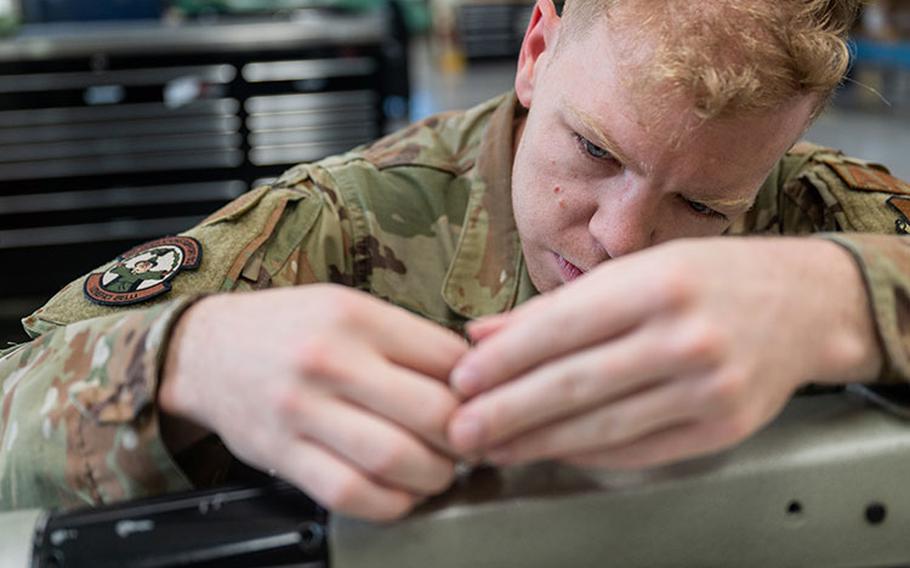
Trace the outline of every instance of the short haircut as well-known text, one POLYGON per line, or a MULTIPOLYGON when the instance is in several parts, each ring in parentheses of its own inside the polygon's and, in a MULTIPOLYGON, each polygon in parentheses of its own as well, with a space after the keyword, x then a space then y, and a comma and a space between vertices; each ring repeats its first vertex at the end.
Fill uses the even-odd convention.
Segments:
POLYGON ((849 66, 850 55, 846 39, 859 10, 861 0, 711 0, 707 2, 691 2, 683 0, 566 0, 560 44, 591 31, 593 22, 606 18, 624 26, 632 25, 635 37, 657 41, 645 64, 648 73, 636 73, 637 87, 644 93, 655 93, 655 87, 668 87, 693 99, 696 114, 704 119, 768 110, 801 95, 816 95, 816 112, 821 110, 843 78, 849 66))

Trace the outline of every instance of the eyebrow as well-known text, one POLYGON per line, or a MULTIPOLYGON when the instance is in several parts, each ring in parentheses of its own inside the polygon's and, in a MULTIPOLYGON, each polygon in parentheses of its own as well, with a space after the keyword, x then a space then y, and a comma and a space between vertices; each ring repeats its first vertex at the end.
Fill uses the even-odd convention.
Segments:
MULTIPOLYGON (((575 108, 571 103, 563 98, 562 103, 575 120, 579 122, 596 137, 595 142, 611 153, 624 164, 635 170, 645 172, 649 170, 644 165, 631 159, 619 148, 619 144, 597 124, 597 120, 591 115, 580 109, 575 108)), ((696 196, 690 196, 689 198, 713 209, 718 209, 736 215, 747 212, 754 203, 754 197, 736 198, 703 198, 696 196)))
POLYGON ((626 166, 639 171, 646 171, 643 165, 633 160, 620 149, 619 145, 609 134, 599 127, 595 118, 586 112, 576 108, 570 103, 563 99, 563 105, 573 117, 595 136, 596 140, 592 140, 607 150, 626 166))

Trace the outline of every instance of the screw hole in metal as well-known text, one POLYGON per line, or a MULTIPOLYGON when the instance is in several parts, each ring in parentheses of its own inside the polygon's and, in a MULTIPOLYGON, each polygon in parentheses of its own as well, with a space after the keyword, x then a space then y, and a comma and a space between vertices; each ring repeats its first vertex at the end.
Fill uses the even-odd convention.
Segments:
POLYGON ((873 502, 868 504, 865 510, 865 517, 867 522, 871 525, 878 525, 884 522, 887 515, 887 510, 884 504, 877 502, 873 502))
POLYGON ((299 545, 304 552, 311 553, 317 551, 322 547, 325 536, 324 529, 319 523, 310 521, 302 524, 298 530, 301 537, 299 545))
POLYGON ((45 561, 43 565, 47 568, 64 568, 65 564, 63 555, 61 551, 56 550, 51 552, 45 557, 45 561))
POLYGON ((797 500, 793 500, 788 503, 787 508, 787 514, 791 516, 798 516, 803 512, 803 508, 801 503, 797 500))

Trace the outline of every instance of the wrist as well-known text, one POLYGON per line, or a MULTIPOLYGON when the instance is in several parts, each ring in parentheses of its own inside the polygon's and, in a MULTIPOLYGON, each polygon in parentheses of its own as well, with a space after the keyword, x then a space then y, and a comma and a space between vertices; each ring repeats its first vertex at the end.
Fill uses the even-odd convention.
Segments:
POLYGON ((820 270, 819 279, 811 279, 820 286, 816 291, 816 300, 823 315, 818 329, 821 340, 821 374, 812 382, 833 383, 868 382, 874 380, 880 374, 884 359, 874 322, 870 301, 861 270, 851 253, 835 242, 812 239, 818 244, 817 253, 812 255, 812 264, 820 270))
POLYGON ((205 336, 200 333, 200 323, 206 319, 207 307, 215 297, 209 296, 198 301, 183 312, 173 328, 167 348, 158 388, 157 402, 161 417, 161 430, 166 443, 171 450, 176 452, 208 435, 209 431, 203 426, 204 422, 197 403, 197 389, 193 387, 204 354, 199 339, 205 336))

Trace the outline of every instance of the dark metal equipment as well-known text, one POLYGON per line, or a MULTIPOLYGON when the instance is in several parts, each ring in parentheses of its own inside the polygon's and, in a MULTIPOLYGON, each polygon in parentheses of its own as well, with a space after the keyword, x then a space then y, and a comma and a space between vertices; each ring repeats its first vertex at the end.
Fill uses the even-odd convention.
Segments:
POLYGON ((164 2, 160 0, 20 0, 23 15, 26 22, 80 21, 89 20, 114 20, 156 18, 160 17, 164 2))
MULTIPOLYGON (((455 4, 456 35, 461 49, 468 60, 500 59, 513 59, 518 56, 526 29, 534 9, 534 0, 459 0, 455 4)), ((564 5, 564 0, 555 0, 556 11, 560 14, 564 5)))
POLYGON ((469 1, 458 3, 456 15, 458 39, 467 59, 514 58, 519 52, 524 33, 534 7, 533 2, 518 0, 509 0, 505 2, 469 1))
POLYGON ((256 566, 282 567, 325 566, 327 561, 326 513, 303 494, 282 482, 264 486, 205 491, 142 501, 102 509, 52 515, 38 525, 31 565, 37 568, 91 567, 96 568, 158 568, 179 566, 233 568, 256 566))
POLYGON ((315 160, 375 139, 385 131, 389 108, 406 106, 407 86, 383 79, 405 54, 385 9, 361 13, 309 11, 281 20, 261 20, 214 24, 195 23, 175 26, 152 22, 24 26, 18 38, 0 43, 0 342, 23 339, 17 320, 41 304, 66 282, 146 240, 185 230, 228 201, 299 162, 315 160))

